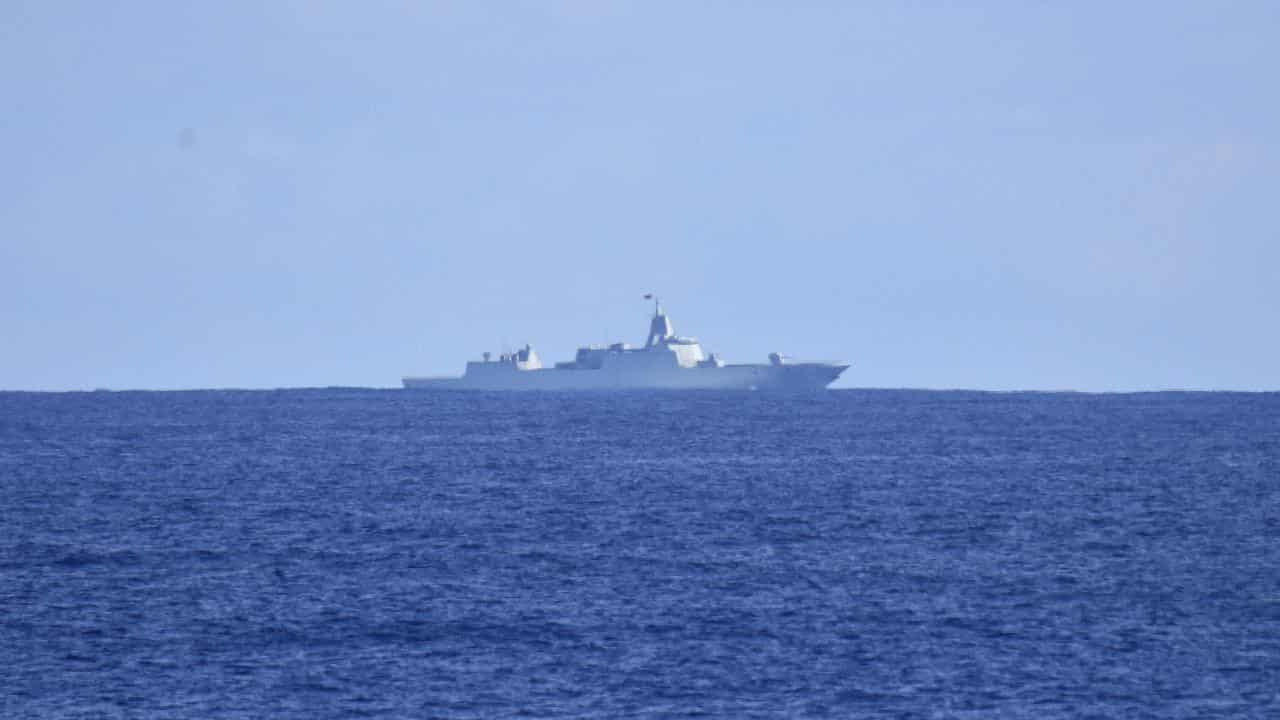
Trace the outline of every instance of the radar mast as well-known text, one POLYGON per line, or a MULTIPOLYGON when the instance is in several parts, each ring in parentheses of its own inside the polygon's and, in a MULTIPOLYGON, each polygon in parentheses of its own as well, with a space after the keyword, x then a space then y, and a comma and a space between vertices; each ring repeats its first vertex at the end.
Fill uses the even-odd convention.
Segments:
POLYGON ((652 299, 654 303, 654 315, 651 321, 649 334, 644 347, 651 348, 675 336, 673 327, 669 319, 664 313, 657 296, 651 293, 643 295, 645 299, 652 299))

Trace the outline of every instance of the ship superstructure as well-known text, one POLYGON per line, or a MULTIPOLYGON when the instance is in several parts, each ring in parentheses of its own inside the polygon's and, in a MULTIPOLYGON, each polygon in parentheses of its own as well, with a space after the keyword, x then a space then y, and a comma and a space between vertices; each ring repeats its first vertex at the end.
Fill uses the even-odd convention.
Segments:
POLYGON ((644 347, 636 347, 623 343, 579 348, 573 360, 555 363, 552 368, 544 368, 532 346, 526 345, 517 351, 500 353, 496 359, 489 353, 484 353, 481 360, 467 362, 464 376, 444 378, 404 377, 404 388, 512 390, 707 389, 776 389, 799 390, 825 388, 850 366, 843 363, 796 363, 778 353, 769 354, 769 364, 726 364, 714 353, 706 353, 696 338, 679 336, 657 298, 647 294, 646 299, 654 299, 654 312, 644 347))

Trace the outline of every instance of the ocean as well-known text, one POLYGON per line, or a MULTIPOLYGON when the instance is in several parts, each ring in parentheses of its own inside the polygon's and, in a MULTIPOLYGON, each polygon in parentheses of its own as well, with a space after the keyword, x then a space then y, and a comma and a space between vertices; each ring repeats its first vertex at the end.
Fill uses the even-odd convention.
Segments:
POLYGON ((1190 393, 1108 394, 840 390, 798 395, 755 393, 504 394, 333 389, 325 390, 57 393, 0 393, 0 718, 1280 718, 1280 394, 1190 393))

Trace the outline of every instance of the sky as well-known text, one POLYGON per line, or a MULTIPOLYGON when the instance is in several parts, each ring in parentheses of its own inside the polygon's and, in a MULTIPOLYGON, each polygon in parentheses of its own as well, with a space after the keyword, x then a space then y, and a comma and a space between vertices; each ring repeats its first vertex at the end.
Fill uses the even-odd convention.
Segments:
POLYGON ((457 374, 483 351, 532 343, 546 362, 571 358, 578 344, 643 340, 651 307, 641 295, 657 292, 677 328, 730 362, 766 362, 768 352, 854 363, 836 386, 1113 391, 1172 389, 1280 390, 1280 91, 1280 2, 456 2, 4 2, 0 9, 0 389, 29 390, 397 386, 402 375, 457 374))

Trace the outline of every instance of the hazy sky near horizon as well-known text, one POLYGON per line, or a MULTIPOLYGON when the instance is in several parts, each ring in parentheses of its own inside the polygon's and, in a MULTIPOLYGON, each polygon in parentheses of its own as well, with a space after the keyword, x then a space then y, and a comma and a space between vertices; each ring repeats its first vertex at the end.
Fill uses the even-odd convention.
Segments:
POLYGON ((1280 390, 1280 92, 1280 2, 989 3, 245 2, 7 2, 0 9, 0 83, 6 108, 0 123, 0 389, 395 386, 403 374, 454 374, 482 351, 531 341, 546 362, 569 358, 578 343, 643 340, 649 309, 641 294, 658 292, 681 334, 693 334, 730 361, 764 361, 768 351, 855 363, 838 386, 1117 390, 1175 388, 1280 390))

